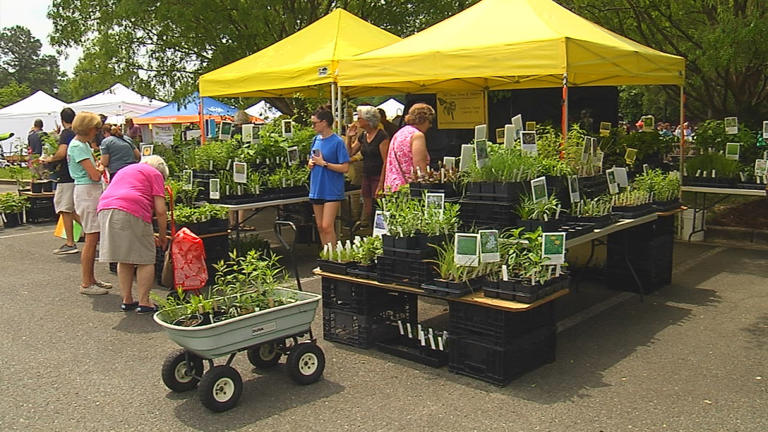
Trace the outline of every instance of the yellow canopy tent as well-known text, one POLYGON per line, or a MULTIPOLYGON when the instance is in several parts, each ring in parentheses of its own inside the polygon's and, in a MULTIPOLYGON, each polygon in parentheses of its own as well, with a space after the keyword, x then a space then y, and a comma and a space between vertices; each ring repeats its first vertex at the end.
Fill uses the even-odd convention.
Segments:
POLYGON ((402 39, 377 27, 342 9, 336 9, 329 14, 288 37, 254 54, 203 75, 199 78, 199 87, 201 96, 252 97, 277 97, 290 96, 303 88, 328 84, 335 82, 339 58, 349 57, 389 45, 402 39))
POLYGON ((360 95, 404 93, 426 93, 440 91, 479 89, 488 90, 551 87, 561 87, 565 74, 569 85, 580 86, 669 84, 682 85, 684 78, 684 59, 649 48, 605 29, 571 12, 552 1, 542 0, 484 0, 462 12, 401 41, 373 51, 340 61, 338 83, 348 95, 360 95))

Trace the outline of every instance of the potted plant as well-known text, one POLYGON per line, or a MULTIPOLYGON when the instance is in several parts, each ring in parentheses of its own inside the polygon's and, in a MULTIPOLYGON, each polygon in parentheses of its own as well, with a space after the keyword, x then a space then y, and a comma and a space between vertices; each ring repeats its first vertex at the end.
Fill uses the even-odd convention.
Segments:
POLYGON ((612 211, 620 217, 626 219, 633 219, 656 211, 651 204, 653 194, 646 191, 632 189, 631 187, 626 189, 618 194, 612 196, 612 211))
POLYGON ((318 260, 318 264, 321 271, 344 275, 348 273, 349 269, 358 264, 354 261, 355 257, 351 242, 348 239, 344 245, 339 239, 335 246, 330 243, 324 245, 320 253, 320 257, 318 260))
POLYGON ((221 232, 226 230, 228 226, 228 210, 224 207, 208 203, 195 207, 189 207, 185 205, 178 205, 174 210, 174 216, 176 224, 179 228, 186 227, 196 234, 200 235, 221 232))
POLYGON ((633 182, 633 189, 644 191, 651 193, 653 197, 653 206, 658 210, 669 210, 680 206, 679 195, 680 197, 680 178, 678 172, 664 173, 660 170, 654 169, 646 172, 636 177, 633 182))
POLYGON ((614 223, 615 219, 611 212, 612 206, 612 199, 610 195, 601 195, 592 199, 586 198, 582 198, 580 202, 570 210, 571 216, 568 220, 590 223, 594 224, 593 229, 599 229, 614 223))
POLYGON ((26 196, 21 196, 12 192, 8 192, 0 194, 0 212, 2 214, 5 221, 4 225, 7 227, 14 227, 23 224, 24 220, 23 214, 25 210, 31 206, 26 196))
POLYGON ((349 271, 356 276, 362 276, 368 278, 375 279, 376 275, 376 257, 383 253, 381 237, 375 236, 362 238, 356 237, 352 247, 353 260, 358 263, 355 269, 349 271))
POLYGON ((531 196, 525 195, 517 208, 517 212, 520 218, 520 224, 528 231, 534 231, 540 228, 545 231, 554 231, 558 228, 562 221, 560 221, 561 205, 559 200, 553 196, 539 202, 535 202, 531 196))
POLYGON ((430 282, 422 284, 421 288, 433 294, 449 297, 460 297, 479 288, 481 284, 479 267, 463 266, 457 264, 455 260, 455 247, 453 242, 447 242, 442 245, 431 245, 436 251, 436 258, 426 261, 434 264, 433 267, 439 276, 430 282))

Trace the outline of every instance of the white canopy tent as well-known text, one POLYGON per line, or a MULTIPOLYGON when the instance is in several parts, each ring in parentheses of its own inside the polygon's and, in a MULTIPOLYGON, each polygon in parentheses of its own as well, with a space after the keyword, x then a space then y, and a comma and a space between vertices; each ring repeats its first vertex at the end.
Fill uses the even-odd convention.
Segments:
POLYGON ((165 102, 150 99, 137 93, 118 82, 110 88, 100 93, 69 105, 77 112, 86 111, 98 114, 104 114, 114 122, 119 123, 127 117, 135 117, 158 108, 166 105, 165 102))
POLYGON ((245 110, 246 113, 251 116, 258 117, 266 121, 270 121, 279 116, 283 113, 272 106, 272 105, 263 100, 245 110))
POLYGON ((38 91, 28 97, 4 108, 0 109, 0 133, 12 132, 16 135, 9 140, 1 142, 3 153, 11 153, 27 147, 27 136, 33 125, 34 119, 41 119, 44 125, 43 129, 47 131, 55 129, 60 123, 60 111, 68 104, 42 91, 38 91))
POLYGON ((388 119, 391 120, 395 117, 403 114, 404 105, 393 98, 388 99, 388 100, 377 106, 377 108, 380 108, 384 110, 386 114, 388 119))

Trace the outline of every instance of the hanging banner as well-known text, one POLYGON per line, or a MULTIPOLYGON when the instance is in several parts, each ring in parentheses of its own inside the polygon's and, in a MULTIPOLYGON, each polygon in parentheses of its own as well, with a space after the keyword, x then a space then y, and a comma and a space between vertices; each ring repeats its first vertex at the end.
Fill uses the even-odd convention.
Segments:
POLYGON ((437 93, 437 116, 439 129, 472 129, 477 125, 485 123, 484 96, 482 91, 469 91, 465 92, 453 92, 437 93))
POLYGON ((152 135, 153 141, 150 142, 165 144, 164 145, 168 146, 173 146, 174 131, 173 126, 169 124, 156 124, 152 126, 152 135))

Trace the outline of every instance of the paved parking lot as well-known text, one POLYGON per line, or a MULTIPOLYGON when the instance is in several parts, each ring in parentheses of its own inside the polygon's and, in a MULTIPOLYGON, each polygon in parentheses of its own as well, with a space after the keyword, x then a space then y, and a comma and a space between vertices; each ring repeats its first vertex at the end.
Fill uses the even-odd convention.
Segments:
MULTIPOLYGON (((559 333, 556 361, 523 376, 502 388, 382 354, 320 341, 328 362, 323 381, 304 387, 294 384, 280 366, 261 375, 241 356, 234 363, 246 385, 239 405, 229 413, 213 414, 201 407, 195 393, 173 394, 160 381, 160 367, 166 355, 177 348, 148 317, 120 311, 117 293, 89 298, 78 294, 79 256, 54 256, 49 252, 61 243, 52 236, 52 223, 0 230, 2 317, 0 321, 0 430, 45 431, 181 430, 326 431, 351 430, 380 431, 530 431, 768 431, 768 362, 768 251, 676 243, 674 284, 641 300, 639 296, 611 291, 594 284, 582 284, 577 291, 558 301, 559 333)), ((311 277, 312 250, 300 249, 302 277, 311 277)), ((96 275, 116 284, 116 278, 100 263, 96 275)), ((319 293, 320 279, 305 279, 305 289, 319 293)), ((445 306, 432 302, 430 310, 439 313, 445 306)), ((314 323, 315 334, 321 334, 319 316, 314 323)))

